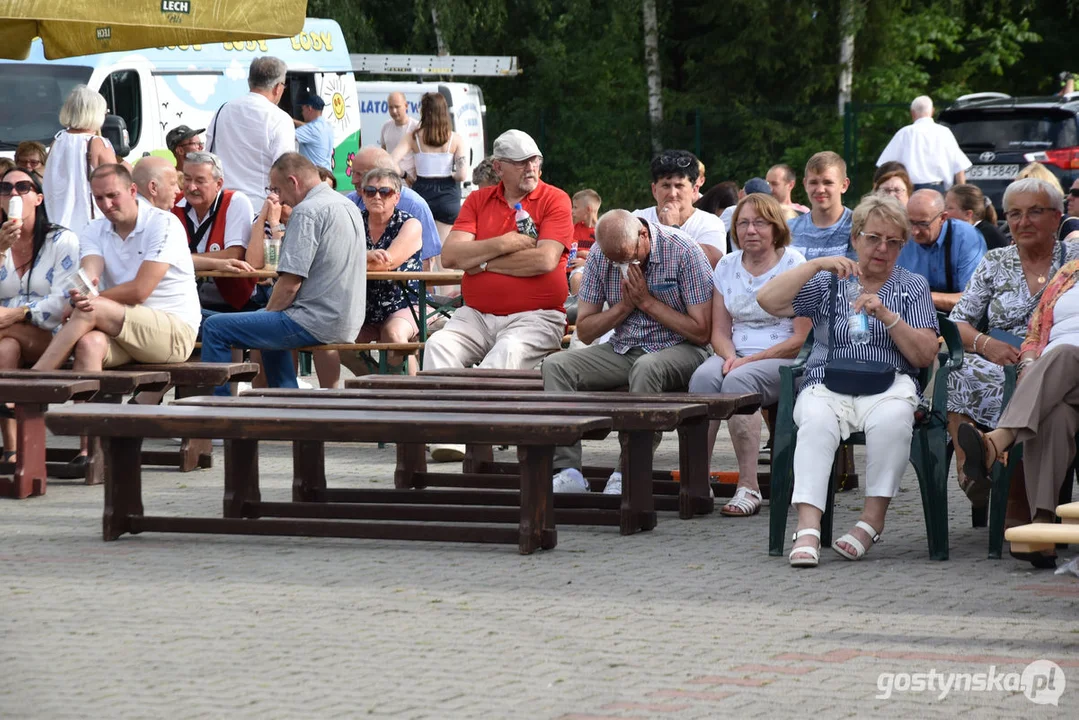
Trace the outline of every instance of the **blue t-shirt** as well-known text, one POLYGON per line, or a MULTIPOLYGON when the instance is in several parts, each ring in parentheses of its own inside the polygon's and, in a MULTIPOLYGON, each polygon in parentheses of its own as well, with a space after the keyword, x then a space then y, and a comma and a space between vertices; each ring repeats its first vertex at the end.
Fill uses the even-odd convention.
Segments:
MULTIPOLYGON (((428 205, 424 198, 410 188, 403 186, 398 203, 397 209, 419 220, 422 228, 422 238, 421 259, 425 260, 440 255, 442 244, 434 218, 428 205)), ((354 190, 346 196, 363 211, 365 207, 362 197, 354 190)))
POLYGON ((897 258, 897 265, 926 278, 932 291, 937 292, 954 293, 963 291, 988 248, 982 235, 973 225, 956 219, 948 219, 942 225, 941 230, 935 242, 929 245, 921 245, 912 239, 907 242, 897 258), (953 285, 949 287, 944 258, 944 240, 951 228, 951 261, 953 285))
POLYGON ((333 130, 322 116, 313 121, 297 127, 295 131, 299 152, 313 162, 317 166, 332 170, 332 159, 334 148, 333 130))
POLYGON ((791 245, 803 255, 808 262, 820 257, 839 256, 845 255, 852 260, 858 259, 851 243, 852 211, 845 207, 840 218, 834 225, 822 228, 815 225, 812 220, 811 213, 806 213, 790 220, 788 224, 792 238, 791 245))

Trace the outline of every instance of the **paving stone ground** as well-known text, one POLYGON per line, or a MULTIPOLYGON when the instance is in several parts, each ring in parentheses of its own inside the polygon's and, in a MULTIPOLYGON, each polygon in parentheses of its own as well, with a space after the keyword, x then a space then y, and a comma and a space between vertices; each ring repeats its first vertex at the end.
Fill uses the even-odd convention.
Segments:
MULTIPOLYGON (((738 520, 714 515, 686 521, 664 512, 655 531, 620 538, 616 528, 560 527, 558 548, 522 558, 515 547, 349 540, 148 534, 101 542, 102 488, 55 481, 44 498, 0 502, 0 718, 549 718, 557 720, 754 717, 1076 717, 1079 695, 1079 580, 1033 569, 1012 559, 986 560, 987 530, 970 528, 968 503, 956 488, 949 494, 951 560, 929 561, 917 484, 911 470, 889 515, 883 541, 860 563, 847 562, 826 548, 819 569, 799 572, 767 554, 767 514, 738 520), (910 673, 1018 673, 1039 658, 1057 662, 1068 681, 1058 706, 1033 703, 1017 690, 909 692, 910 673)), ((185 474, 156 468, 143 475, 147 513, 218 515, 222 496, 221 449, 215 449, 215 468, 185 474)), ((393 448, 335 445, 328 448, 329 486, 392 486, 393 448)), ((263 499, 290 499, 291 450, 282 443, 262 447, 263 499)), ((862 497, 857 490, 838 499, 837 535, 854 523, 862 497)), ((618 446, 611 440, 586 444, 586 460, 613 465, 618 446)), ((657 453, 657 467, 676 467, 676 441, 669 435, 657 453)), ((732 451, 722 432, 713 467, 734 468, 732 451)))

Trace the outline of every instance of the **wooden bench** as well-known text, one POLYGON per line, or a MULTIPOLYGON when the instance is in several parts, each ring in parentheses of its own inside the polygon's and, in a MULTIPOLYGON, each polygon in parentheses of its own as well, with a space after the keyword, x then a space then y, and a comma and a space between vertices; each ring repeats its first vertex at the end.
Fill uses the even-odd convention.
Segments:
MULTIPOLYGON (((556 521, 560 524, 617 524, 624 535, 655 528, 656 518, 651 486, 652 478, 651 438, 653 433, 706 424, 708 408, 704 404, 636 403, 496 402, 483 400, 375 399, 369 397, 331 398, 313 394, 309 391, 292 391, 293 395, 187 398, 175 404, 209 407, 261 407, 278 409, 285 413, 317 409, 431 413, 478 413, 500 415, 527 414, 611 417, 613 430, 629 434, 628 453, 621 498, 592 493, 576 497, 559 494, 555 499, 556 521)), ((501 475, 427 472, 425 450, 423 444, 399 442, 395 487, 421 489, 431 486, 464 488, 513 489, 519 485, 520 466, 516 462, 501 475)), ((321 443, 307 447, 302 463, 294 457, 295 478, 315 476, 318 487, 325 488, 323 449, 321 443)), ((697 456, 707 455, 706 435, 691 433, 699 442, 687 452, 697 456)), ((303 483, 294 493, 294 501, 312 497, 311 490, 303 483)))
POLYGON ((344 388, 418 389, 433 390, 470 390, 478 392, 485 392, 490 390, 511 391, 528 391, 543 390, 543 382, 541 377, 523 379, 503 378, 477 378, 429 375, 405 376, 381 376, 370 375, 360 377, 345 379, 344 388))
POLYGON ((389 368, 387 356, 387 352, 395 352, 404 355, 418 355, 424 348, 424 342, 389 343, 373 342, 371 343, 356 343, 330 344, 302 347, 297 349, 301 352, 330 351, 353 351, 365 354, 374 351, 380 351, 377 366, 379 375, 389 374, 389 368))
POLYGON ((449 368, 421 370, 417 375, 425 377, 434 376, 456 378, 469 378, 529 380, 542 380, 541 370, 537 369, 508 369, 472 367, 470 368, 449 368))
POLYGON ((1079 502, 1066 503, 1068 504, 1059 505, 1056 509, 1055 513, 1061 520, 1062 524, 1079 524, 1079 502))
POLYGON ((17 499, 45 494, 47 485, 46 460, 46 430, 44 418, 49 405, 79 399, 89 398, 99 391, 99 383, 93 380, 37 379, 8 378, 0 380, 0 402, 13 404, 17 429, 16 433, 17 453, 13 476, 0 478, 0 495, 17 499))
MULTIPOLYGON (((705 405, 709 420, 728 419, 731 415, 753 413, 759 405, 759 396, 755 394, 735 395, 703 395, 674 393, 652 394, 636 394, 613 392, 558 393, 538 391, 507 391, 487 390, 480 396, 476 390, 444 390, 434 396, 426 389, 389 389, 377 387, 314 391, 304 390, 258 389, 246 393, 241 397, 256 396, 279 399, 301 395, 320 398, 349 398, 367 401, 382 400, 437 402, 500 402, 518 406, 526 411, 534 406, 558 403, 562 413, 577 404, 597 404, 608 409, 639 404, 705 405)), ((676 512, 684 519, 712 512, 715 507, 708 482, 707 422, 685 422, 678 425, 680 482, 672 481, 670 472, 651 472, 655 509, 676 512)), ((494 473, 515 473, 516 465, 512 463, 495 463, 491 446, 472 443, 467 448, 463 474, 469 479, 494 473)), ((586 466, 581 471, 597 491, 615 469, 586 466)), ((430 485, 441 481, 442 475, 431 477, 430 485)), ((649 440, 647 456, 651 459, 651 444, 649 440)))
POLYGON ((577 441, 587 434, 609 432, 612 423, 608 418, 529 415, 500 417, 484 414, 425 413, 307 410, 287 414, 267 413, 265 408, 218 407, 209 415, 204 407, 123 405, 113 406, 83 405, 51 411, 45 419, 50 431, 64 435, 95 434, 101 437, 106 459, 105 501, 102 537, 107 541, 145 531, 429 540, 517 544, 522 554, 556 546, 551 475, 552 448, 577 441), (334 490, 323 490, 319 502, 263 503, 259 488, 258 447, 259 440, 302 442, 399 442, 403 437, 412 442, 472 442, 517 444, 521 449, 520 490, 506 495, 520 508, 468 507, 457 498, 446 499, 454 505, 434 507, 412 504, 414 491, 371 489, 355 502, 335 503, 334 490), (141 495, 142 438, 163 438, 175 436, 225 439, 225 485, 222 518, 192 518, 144 515, 141 495), (474 523, 516 523, 516 529, 474 523), (376 521, 344 523, 339 520, 376 521))
POLYGON ((1006 529, 1004 535, 1005 539, 1011 543, 1012 551, 1021 553, 1050 551, 1055 549, 1057 544, 1079 544, 1079 526, 1074 521, 1060 524, 1052 523, 1034 523, 1006 529))

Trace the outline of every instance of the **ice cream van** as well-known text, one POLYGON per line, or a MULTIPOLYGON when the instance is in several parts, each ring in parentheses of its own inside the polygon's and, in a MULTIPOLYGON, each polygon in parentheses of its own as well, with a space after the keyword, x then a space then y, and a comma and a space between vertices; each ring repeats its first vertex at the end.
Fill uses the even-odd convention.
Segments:
POLYGON ((251 59, 271 54, 288 64, 287 87, 279 107, 299 119, 299 102, 313 92, 325 101, 324 116, 333 128, 336 147, 333 170, 341 186, 348 189, 351 157, 358 147, 360 120, 354 79, 345 40, 339 25, 333 20, 308 18, 300 34, 283 39, 154 48, 128 52, 106 53, 50 61, 44 58, 40 41, 36 40, 27 61, 1 61, 0 69, 0 151, 9 156, 21 140, 36 140, 48 145, 61 128, 57 115, 72 87, 83 83, 99 91, 107 100, 110 112, 124 118, 129 136, 132 161, 151 151, 165 148, 165 133, 180 124, 198 129, 207 127, 215 111, 226 102, 248 92, 247 77, 251 59))

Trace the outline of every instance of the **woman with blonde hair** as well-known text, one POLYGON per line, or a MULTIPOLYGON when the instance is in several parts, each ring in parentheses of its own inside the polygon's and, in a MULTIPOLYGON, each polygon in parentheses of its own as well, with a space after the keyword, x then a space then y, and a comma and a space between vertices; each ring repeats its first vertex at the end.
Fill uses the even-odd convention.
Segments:
POLYGON ((461 204, 459 184, 468 178, 469 170, 464 142, 458 134, 452 130, 452 124, 445 98, 437 92, 423 94, 420 105, 421 120, 418 127, 404 136, 392 155, 394 161, 398 163, 411 152, 415 161, 415 178, 411 188, 423 197, 429 206, 436 222, 440 237, 444 241, 457 218, 461 204))
POLYGON ((1033 178, 1045 181, 1052 185, 1063 196, 1065 192, 1059 180, 1056 175, 1041 163, 1036 161, 1030 163, 1021 169, 1016 177, 1016 181, 1027 178, 1033 178))
POLYGON ((102 95, 84 85, 78 85, 71 91, 59 113, 59 121, 66 128, 57 134, 49 150, 49 159, 42 178, 46 206, 52 221, 79 235, 87 224, 100 215, 93 200, 88 177, 100 165, 118 163, 117 158, 111 144, 99 134, 107 113, 107 103, 102 95))

